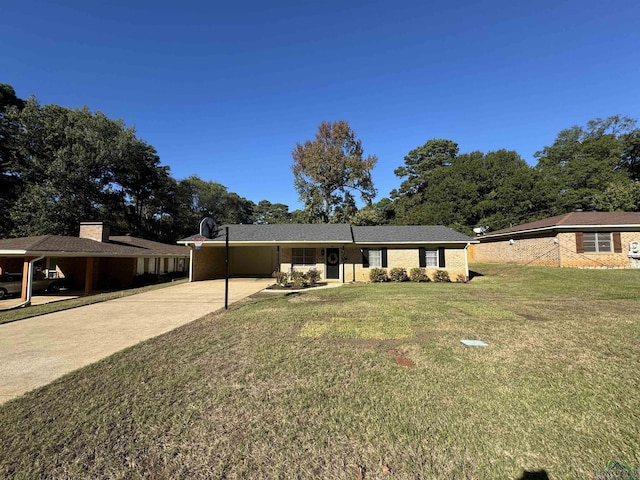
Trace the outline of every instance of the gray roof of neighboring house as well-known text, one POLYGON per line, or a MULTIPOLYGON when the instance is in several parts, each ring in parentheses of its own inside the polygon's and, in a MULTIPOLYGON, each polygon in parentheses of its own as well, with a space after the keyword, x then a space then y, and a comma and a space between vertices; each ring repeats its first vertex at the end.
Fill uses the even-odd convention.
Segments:
POLYGON ((185 247, 174 245, 169 245, 128 236, 120 236, 110 237, 109 242, 101 242, 91 239, 68 236, 48 235, 38 236, 0 239, 0 252, 9 252, 13 251, 17 254, 24 251, 31 254, 56 253, 63 255, 94 256, 118 256, 129 257, 163 255, 172 256, 188 256, 190 251, 185 247))
POLYGON ((488 238, 528 232, 555 230, 560 229, 572 229, 606 227, 610 228, 615 227, 621 228, 628 227, 636 227, 640 228, 640 212, 571 212, 568 213, 531 222, 487 233, 478 239, 488 238))
MULTIPOLYGON (((346 244, 355 243, 359 244, 372 243, 437 243, 476 242, 473 238, 469 237, 444 226, 375 226, 369 227, 351 226, 347 224, 274 224, 270 225, 228 225, 229 231, 230 243, 240 242, 263 243, 271 242, 276 243, 294 242, 307 243, 341 243, 346 244)), ((208 241, 217 243, 226 241, 223 234, 216 238, 208 241)), ((193 237, 186 237, 181 243, 193 243, 193 237)))
POLYGON ((475 241, 473 238, 469 237, 447 227, 441 226, 409 226, 400 225, 396 226, 352 226, 353 232, 354 242, 358 244, 373 243, 438 243, 465 242, 475 241))

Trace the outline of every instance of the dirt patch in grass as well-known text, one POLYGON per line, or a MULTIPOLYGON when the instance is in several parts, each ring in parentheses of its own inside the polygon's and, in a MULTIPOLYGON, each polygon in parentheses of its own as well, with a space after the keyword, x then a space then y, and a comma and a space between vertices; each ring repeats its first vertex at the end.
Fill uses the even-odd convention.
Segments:
POLYGON ((307 304, 312 303, 342 303, 346 301, 343 297, 335 296, 319 296, 304 294, 293 294, 288 296, 288 301, 291 303, 303 303, 307 304))
POLYGON ((416 367, 416 363, 410 358, 406 356, 407 354, 406 352, 394 349, 388 351, 388 354, 394 358, 395 363, 399 366, 412 369, 416 367))

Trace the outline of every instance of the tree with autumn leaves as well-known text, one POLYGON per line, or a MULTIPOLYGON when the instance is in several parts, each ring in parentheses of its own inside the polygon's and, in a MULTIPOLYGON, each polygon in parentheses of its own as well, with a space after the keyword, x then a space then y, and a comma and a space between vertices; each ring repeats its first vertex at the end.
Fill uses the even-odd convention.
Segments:
POLYGON ((363 145, 346 121, 341 120, 336 122, 322 122, 313 141, 307 140, 302 144, 298 143, 292 153, 293 160, 294 186, 304 204, 304 211, 305 220, 311 223, 333 223, 348 222, 357 212, 356 197, 359 193, 361 199, 366 205, 370 205, 376 194, 371 175, 377 161, 375 154, 364 157, 363 145))

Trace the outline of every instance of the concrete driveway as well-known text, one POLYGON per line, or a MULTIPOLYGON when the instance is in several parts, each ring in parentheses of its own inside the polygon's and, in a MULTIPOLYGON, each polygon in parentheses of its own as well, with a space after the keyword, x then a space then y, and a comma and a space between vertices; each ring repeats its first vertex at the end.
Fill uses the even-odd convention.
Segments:
MULTIPOLYGON (((224 307, 224 280, 211 280, 177 285, 109 301, 0 325, 0 403, 44 385, 65 374, 139 342, 166 332, 224 307)), ((258 291, 273 283, 273 279, 231 279, 229 283, 229 303, 233 303, 258 291)))

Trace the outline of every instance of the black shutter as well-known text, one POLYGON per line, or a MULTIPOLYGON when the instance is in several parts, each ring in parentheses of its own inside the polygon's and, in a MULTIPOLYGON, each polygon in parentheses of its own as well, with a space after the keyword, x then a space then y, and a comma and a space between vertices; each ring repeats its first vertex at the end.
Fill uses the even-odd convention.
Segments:
POLYGON ((446 267, 445 258, 445 248, 441 247, 439 248, 438 249, 438 258, 439 268, 444 268, 446 267))
POLYGON ((363 250, 362 248, 362 264, 363 268, 368 268, 369 266, 369 249, 364 248, 363 250))
POLYGON ((382 260, 382 268, 387 268, 388 264, 387 257, 387 248, 382 248, 381 252, 382 260))
POLYGON ((420 247, 419 250, 419 265, 421 268, 425 268, 426 266, 426 254, 425 249, 424 247, 420 247))

